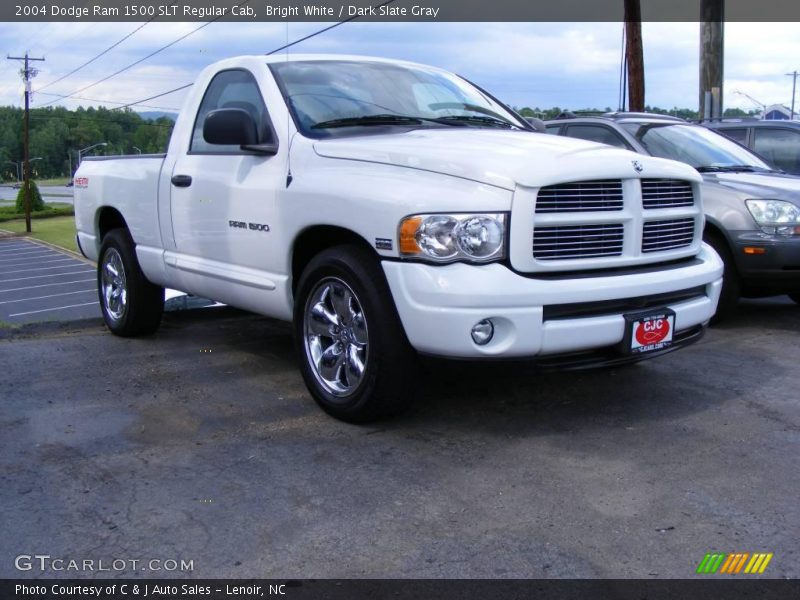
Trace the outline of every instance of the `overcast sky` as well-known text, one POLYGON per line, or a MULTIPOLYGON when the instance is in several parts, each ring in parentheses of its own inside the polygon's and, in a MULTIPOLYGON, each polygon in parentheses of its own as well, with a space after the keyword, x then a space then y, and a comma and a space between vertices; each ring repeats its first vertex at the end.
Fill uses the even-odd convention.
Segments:
MULTIPOLYGON (((506 102, 519 107, 616 108, 618 104, 622 23, 364 23, 352 22, 295 46, 291 51, 359 54, 406 59, 431 64, 454 71, 488 89, 506 102)), ((125 102, 135 101, 192 81, 201 68, 215 60, 239 54, 261 54, 283 44, 287 38, 286 23, 213 23, 163 52, 116 77, 81 92, 79 96, 98 100, 125 102)), ((800 23, 728 23, 726 27, 725 82, 725 107, 754 108, 754 102, 733 92, 739 90, 766 104, 791 102, 792 80, 784 74, 800 68, 800 23)), ((139 23, 70 23, 22 24, 0 23, 3 54, 19 55, 30 49, 32 55, 47 57, 33 86, 35 90, 64 75, 137 28, 139 23)), ((646 75, 646 103, 666 108, 698 106, 699 23, 644 23, 643 28, 646 75)), ((56 99, 43 92, 67 94, 106 76, 200 26, 203 23, 150 23, 94 63, 34 96, 34 108, 56 99)), ((21 105, 23 89, 17 74, 18 64, 6 60, 0 67, 0 105, 21 105)), ((294 40, 330 24, 289 23, 288 40, 294 40)), ((156 107, 179 108, 184 94, 178 93, 149 102, 156 107)), ((70 107, 100 103, 71 99, 57 102, 70 107)))

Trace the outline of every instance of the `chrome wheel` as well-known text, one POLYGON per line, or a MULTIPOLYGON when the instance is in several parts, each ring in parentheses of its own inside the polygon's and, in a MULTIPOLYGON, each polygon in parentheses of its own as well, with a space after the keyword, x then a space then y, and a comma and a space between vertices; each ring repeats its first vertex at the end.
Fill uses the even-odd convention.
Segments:
POLYGON ((115 248, 111 247, 104 254, 101 269, 101 285, 104 311, 111 320, 118 321, 124 316, 127 306, 127 280, 121 256, 115 248))
POLYGON ((368 336, 367 323, 360 302, 351 288, 339 278, 329 277, 319 282, 308 297, 304 312, 303 326, 306 358, 317 380, 324 389, 334 396, 344 398, 352 395, 363 381, 368 359, 368 336))

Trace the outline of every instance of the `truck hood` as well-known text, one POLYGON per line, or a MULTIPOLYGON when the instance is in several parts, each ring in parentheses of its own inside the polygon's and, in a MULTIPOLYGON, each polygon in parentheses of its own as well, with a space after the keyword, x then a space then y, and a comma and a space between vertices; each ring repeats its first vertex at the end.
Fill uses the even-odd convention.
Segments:
POLYGON ((705 184, 717 185, 740 193, 749 198, 763 198, 787 200, 800 206, 800 177, 776 173, 744 172, 736 173, 708 173, 703 175, 705 184))
POLYGON ((659 177, 701 181, 695 170, 678 162, 644 156, 628 151, 586 141, 532 132, 467 128, 416 129, 402 133, 370 135, 320 140, 313 142, 315 152, 322 157, 378 163, 439 173, 513 190, 515 186, 538 187, 567 181, 606 178, 659 177), (634 162, 641 168, 641 173, 634 168, 634 162))

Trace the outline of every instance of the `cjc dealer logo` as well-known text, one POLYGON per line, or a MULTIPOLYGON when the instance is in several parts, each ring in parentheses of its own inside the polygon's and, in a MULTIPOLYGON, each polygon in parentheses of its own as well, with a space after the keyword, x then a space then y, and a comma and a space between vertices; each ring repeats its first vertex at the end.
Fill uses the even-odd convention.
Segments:
POLYGON ((773 557, 773 553, 744 553, 732 553, 728 554, 720 553, 707 553, 697 568, 696 573, 701 574, 763 574, 773 557))

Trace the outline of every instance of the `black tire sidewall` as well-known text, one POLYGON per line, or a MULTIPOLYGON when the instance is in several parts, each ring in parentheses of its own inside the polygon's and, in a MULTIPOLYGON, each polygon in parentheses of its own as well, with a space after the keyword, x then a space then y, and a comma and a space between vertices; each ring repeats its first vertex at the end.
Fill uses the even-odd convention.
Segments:
POLYGON ((718 235, 706 234, 703 240, 715 250, 722 260, 724 265, 723 283, 716 314, 712 319, 712 323, 716 323, 729 316, 736 311, 741 293, 741 286, 740 279, 733 256, 728 247, 727 242, 718 235))
POLYGON ((132 336, 144 333, 150 333, 156 329, 160 321, 163 308, 163 289, 153 285, 144 277, 135 254, 135 245, 127 229, 113 229, 104 236, 99 255, 97 273, 98 293, 103 319, 110 331, 119 336, 132 336), (107 251, 113 248, 119 253, 125 273, 127 300, 124 313, 119 320, 113 320, 106 312, 102 286, 102 268, 107 251))

